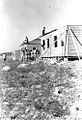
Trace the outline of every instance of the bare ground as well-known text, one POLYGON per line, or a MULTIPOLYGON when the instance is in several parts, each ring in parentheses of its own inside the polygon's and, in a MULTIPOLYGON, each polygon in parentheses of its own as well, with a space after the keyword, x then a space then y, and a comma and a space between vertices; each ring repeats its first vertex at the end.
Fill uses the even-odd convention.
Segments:
POLYGON ((14 119, 15 120, 71 120, 81 120, 82 118, 82 104, 81 106, 82 100, 82 94, 81 96, 82 88, 82 61, 74 61, 52 65, 46 64, 42 61, 34 65, 29 64, 24 68, 18 68, 18 65, 22 64, 18 61, 6 61, 4 64, 2 60, 0 63, 0 90, 1 88, 0 97, 1 104, 0 105, 0 110, 1 114, 0 117, 6 120, 8 119, 10 120, 14 119), (2 71, 3 66, 9 66, 11 70, 6 71, 2 71))

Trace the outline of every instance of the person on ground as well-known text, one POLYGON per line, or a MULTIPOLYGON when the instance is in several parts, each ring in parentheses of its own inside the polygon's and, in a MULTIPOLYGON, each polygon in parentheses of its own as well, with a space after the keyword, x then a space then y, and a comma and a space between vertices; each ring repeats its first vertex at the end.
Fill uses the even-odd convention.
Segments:
POLYGON ((7 58, 7 54, 5 53, 4 52, 3 57, 4 62, 5 62, 7 58))

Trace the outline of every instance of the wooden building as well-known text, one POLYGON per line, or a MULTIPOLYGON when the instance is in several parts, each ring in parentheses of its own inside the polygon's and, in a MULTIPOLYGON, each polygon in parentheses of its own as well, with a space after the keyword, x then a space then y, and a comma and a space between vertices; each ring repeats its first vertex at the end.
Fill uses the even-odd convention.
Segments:
POLYGON ((42 58, 49 58, 56 57, 56 58, 58 57, 62 58, 60 57, 64 58, 62 57, 66 58, 65 57, 70 59, 71 58, 76 58, 80 59, 82 56, 82 25, 68 25, 66 26, 65 26, 59 29, 56 29, 44 34, 45 35, 40 36, 39 39, 41 39, 41 54, 42 58))

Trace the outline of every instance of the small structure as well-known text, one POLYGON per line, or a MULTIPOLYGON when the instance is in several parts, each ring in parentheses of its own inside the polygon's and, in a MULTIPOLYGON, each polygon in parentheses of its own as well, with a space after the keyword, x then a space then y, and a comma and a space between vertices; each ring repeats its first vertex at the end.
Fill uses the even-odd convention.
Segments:
POLYGON ((16 50, 14 51, 13 60, 20 60, 21 58, 21 51, 20 50, 16 50))
POLYGON ((10 67, 8 66, 4 66, 2 69, 2 71, 9 71, 10 69, 10 67))
POLYGON ((69 58, 67 59, 75 58, 73 59, 78 58, 79 60, 82 56, 82 25, 68 25, 60 29, 56 29, 51 31, 47 33, 45 33, 45 35, 40 36, 39 39, 41 39, 41 57, 44 58, 69 58))

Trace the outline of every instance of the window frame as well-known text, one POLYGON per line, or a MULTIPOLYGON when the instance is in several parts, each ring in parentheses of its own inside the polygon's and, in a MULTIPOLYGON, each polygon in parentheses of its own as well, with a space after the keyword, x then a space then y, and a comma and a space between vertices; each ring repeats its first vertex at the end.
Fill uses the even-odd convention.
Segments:
POLYGON ((55 48, 58 47, 57 35, 55 36, 54 37, 54 46, 55 48))
POLYGON ((62 39, 61 41, 61 47, 65 46, 64 45, 64 41, 62 39))
POLYGON ((45 50, 45 40, 43 40, 43 50, 45 50))
POLYGON ((50 46, 50 40, 51 39, 47 38, 47 48, 51 47, 50 46))

